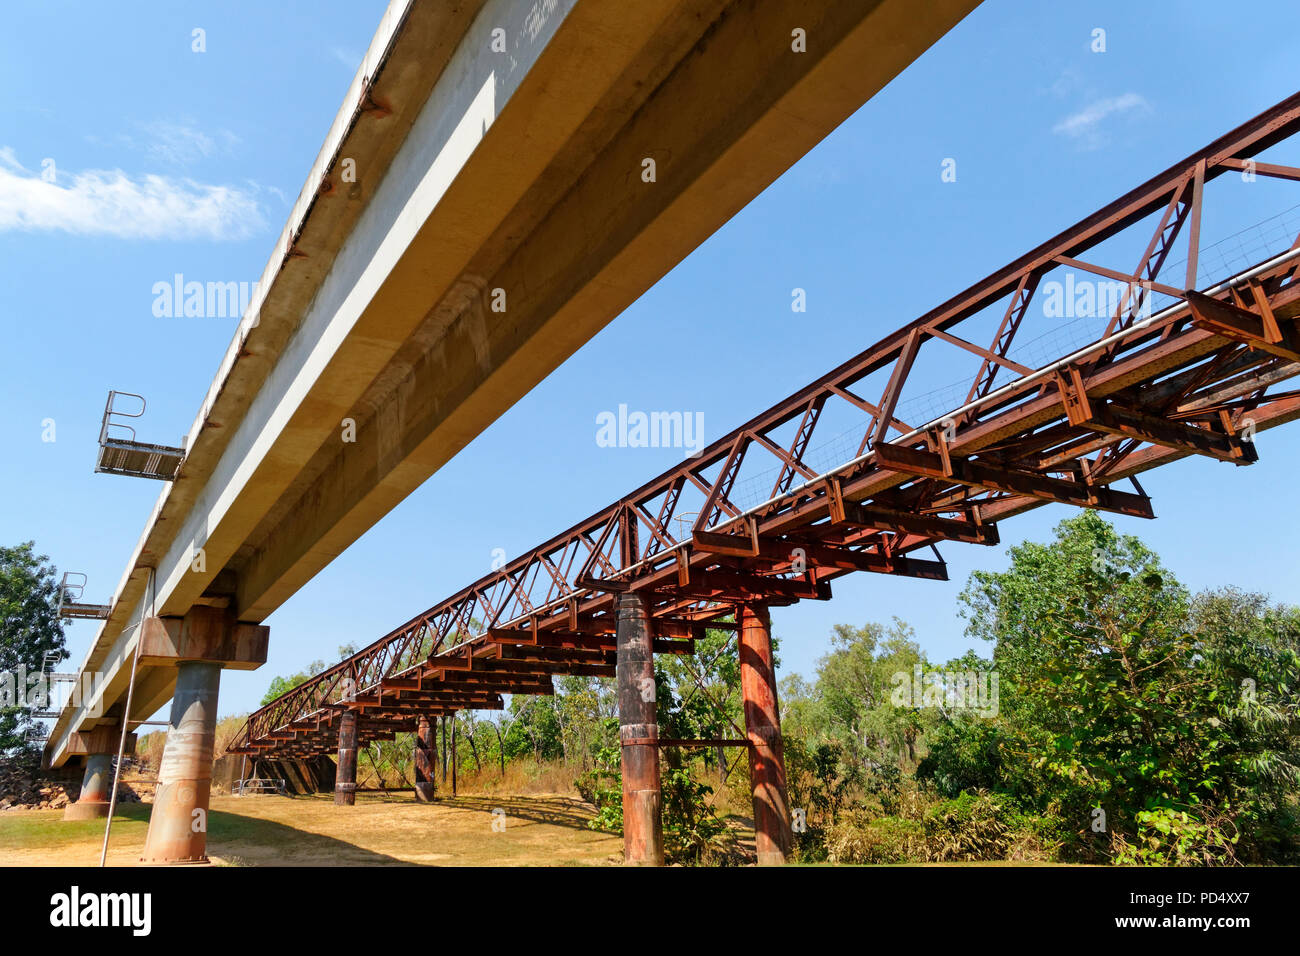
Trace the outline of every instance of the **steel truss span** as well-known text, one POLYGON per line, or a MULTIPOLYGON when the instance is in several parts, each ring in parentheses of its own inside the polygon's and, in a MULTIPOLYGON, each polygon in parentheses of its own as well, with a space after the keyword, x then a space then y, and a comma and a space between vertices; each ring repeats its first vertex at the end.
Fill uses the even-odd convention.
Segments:
POLYGON ((939 543, 997 544, 998 521, 1053 501, 1149 519, 1154 511, 1136 476, 1191 454, 1239 466, 1256 461, 1254 434, 1300 417, 1300 391, 1284 387, 1300 370, 1300 213, 1288 184, 1300 180, 1300 169, 1254 158, 1300 131, 1300 94, 1296 94, 1136 188, 767 410, 688 460, 433 607, 253 714, 231 752, 298 758, 336 751, 342 713, 355 712, 359 743, 416 730, 420 718, 503 706, 502 694, 550 694, 554 674, 614 676, 617 595, 632 591, 643 597, 654 623, 654 652, 690 654, 698 637, 743 604, 781 605, 830 598, 832 579, 856 571, 946 580, 939 543), (1203 245, 1200 226, 1207 201, 1241 206, 1243 192, 1269 182, 1281 212, 1224 245, 1203 245), (1105 307, 1070 315, 1077 289, 1109 290, 1105 307))

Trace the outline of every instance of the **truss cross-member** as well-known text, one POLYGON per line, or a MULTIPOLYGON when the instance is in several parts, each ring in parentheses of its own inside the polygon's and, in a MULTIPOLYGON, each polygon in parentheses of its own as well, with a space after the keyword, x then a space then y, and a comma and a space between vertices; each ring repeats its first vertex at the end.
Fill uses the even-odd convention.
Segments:
POLYGON ((887 443, 875 447, 878 462, 883 468, 913 475, 951 481, 956 484, 982 488, 1104 511, 1145 518, 1154 518, 1149 498, 1103 486, 999 467, 971 459, 952 458, 950 471, 945 470, 943 457, 935 453, 887 443))
POLYGON ((1086 419, 1080 423, 1096 431, 1131 438, 1191 454, 1197 454, 1240 465, 1252 464, 1259 459, 1253 442, 1244 442, 1229 433, 1150 415, 1112 402, 1103 402, 1095 405, 1086 419))
POLYGON ((1300 361, 1300 348, 1295 341, 1295 336, 1284 334, 1267 304, 1262 315, 1197 292, 1187 292, 1186 299, 1193 316, 1192 323, 1196 327, 1250 347, 1292 361, 1300 361))
POLYGON ((933 539, 992 546, 1001 543, 997 527, 993 524, 978 524, 969 520, 903 512, 877 506, 870 506, 831 497, 831 523, 933 539))

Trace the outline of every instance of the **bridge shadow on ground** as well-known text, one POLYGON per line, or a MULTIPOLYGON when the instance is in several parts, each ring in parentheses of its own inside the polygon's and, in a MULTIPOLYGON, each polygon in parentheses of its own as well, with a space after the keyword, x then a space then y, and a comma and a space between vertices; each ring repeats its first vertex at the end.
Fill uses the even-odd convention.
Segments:
POLYGON ((208 819, 208 854, 218 865, 255 866, 413 866, 418 864, 361 847, 349 842, 265 819, 222 811, 211 810, 208 819))
POLYGON ((594 817, 592 808, 576 798, 566 797, 518 797, 466 795, 451 797, 439 794, 431 806, 475 811, 489 814, 498 809, 504 810, 508 819, 565 827, 586 832, 592 832, 586 823, 594 817))

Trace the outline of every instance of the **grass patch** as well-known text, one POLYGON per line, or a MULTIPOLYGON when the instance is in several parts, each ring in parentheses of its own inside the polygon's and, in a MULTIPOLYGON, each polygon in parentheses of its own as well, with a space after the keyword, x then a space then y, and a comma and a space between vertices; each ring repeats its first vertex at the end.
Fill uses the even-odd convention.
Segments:
MULTIPOLYGON (((28 850, 49 847, 62 847, 102 839, 105 827, 105 819, 63 821, 63 810, 7 811, 0 815, 0 850, 28 850)), ((113 820, 113 840, 137 838, 142 844, 146 834, 151 806, 142 804, 125 804, 117 807, 113 820)))

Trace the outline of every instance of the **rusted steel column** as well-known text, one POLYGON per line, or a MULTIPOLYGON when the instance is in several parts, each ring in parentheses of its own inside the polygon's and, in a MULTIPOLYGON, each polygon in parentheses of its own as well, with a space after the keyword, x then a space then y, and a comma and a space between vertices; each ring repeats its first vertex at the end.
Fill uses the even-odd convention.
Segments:
POLYGON ((441 770, 442 782, 445 786, 448 781, 448 732, 447 717, 443 715, 440 719, 441 725, 441 770))
POLYGON ((454 798, 457 794, 457 777, 458 761, 457 738, 457 724, 456 715, 453 714, 451 718, 451 793, 454 798))
POLYGON ((357 755, 357 715, 355 710, 344 710, 340 718, 338 754, 335 790, 335 805, 355 805, 357 755))
POLYGON ((626 592, 619 595, 618 605, 616 674, 619 700, 625 858, 626 865, 660 866, 664 863, 659 766, 657 717, 651 627, 644 598, 636 593, 626 592))
POLYGON ((107 817, 109 811, 112 780, 112 754, 88 754, 80 794, 76 802, 65 807, 64 820, 81 820, 107 817))
POLYGON ((744 715, 749 746, 749 761, 758 861, 759 865, 781 865, 787 860, 792 846, 792 839, 776 682, 772 656, 769 613, 765 605, 745 605, 740 607, 739 661, 744 715))
POLYGON ((433 758, 433 749, 435 745, 433 726, 427 717, 421 716, 418 720, 414 754, 415 772, 415 799, 419 802, 431 802, 435 797, 435 788, 433 758))
POLYGON ((182 661, 177 666, 177 679, 147 838, 142 859, 149 863, 206 862, 206 836, 221 664, 202 661, 182 661))

